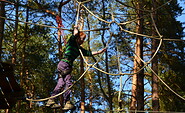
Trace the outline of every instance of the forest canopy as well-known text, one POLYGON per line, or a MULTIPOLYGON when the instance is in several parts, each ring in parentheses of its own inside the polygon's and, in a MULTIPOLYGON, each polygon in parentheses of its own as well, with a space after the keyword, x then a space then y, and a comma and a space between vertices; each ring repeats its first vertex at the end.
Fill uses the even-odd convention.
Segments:
MULTIPOLYGON (((148 111, 166 111, 181 112, 185 111, 185 52, 184 23, 176 19, 183 14, 182 11, 184 10, 177 0, 85 0, 0 0, 0 62, 10 63, 14 65, 14 75, 17 82, 24 90, 27 101, 19 100, 15 104, 8 112, 18 112, 23 113, 30 112, 42 112, 46 113, 55 112, 54 110, 45 107, 46 101, 37 101, 37 99, 43 99, 49 97, 55 86, 58 78, 57 70, 57 64, 63 57, 63 52, 65 51, 66 43, 73 32, 74 26, 79 25, 78 29, 86 34, 86 40, 82 46, 88 50, 92 51, 96 51, 106 47, 107 51, 99 55, 91 57, 79 57, 75 60, 72 73, 74 85, 71 87, 73 95, 71 98, 77 108, 73 111, 85 113, 85 111, 92 112, 97 111, 97 113, 126 111, 130 112, 135 111, 141 112, 148 111)), ((62 109, 57 109, 56 112, 63 112, 62 109)), ((0 108, 2 113, 7 111, 0 108)), ((62 99, 59 100, 62 104, 62 99)))

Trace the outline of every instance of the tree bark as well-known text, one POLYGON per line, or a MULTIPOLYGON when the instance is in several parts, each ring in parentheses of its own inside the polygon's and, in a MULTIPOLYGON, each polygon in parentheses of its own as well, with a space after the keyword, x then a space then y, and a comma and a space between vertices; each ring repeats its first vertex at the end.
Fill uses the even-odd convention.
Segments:
MULTIPOLYGON (((144 110, 144 70, 139 71, 144 65, 142 61, 140 60, 143 59, 143 37, 138 35, 136 36, 135 53, 136 54, 134 58, 135 58, 134 61, 134 73, 137 73, 133 75, 133 79, 132 82, 133 80, 132 91, 132 96, 130 109, 132 110, 136 110, 137 107, 137 110, 144 110)), ((136 4, 136 9, 137 9, 139 10, 136 10, 137 15, 137 18, 139 18, 136 24, 136 32, 140 34, 143 34, 143 19, 141 18, 143 14, 141 13, 143 13, 140 9, 142 9, 143 8, 142 3, 141 1, 137 1, 136 4)))
MULTIPOLYGON (((136 74, 133 75, 132 80, 132 91, 131 89, 132 94, 130 106, 130 110, 136 110, 136 104, 137 100, 136 99, 137 85, 137 78, 136 74)), ((134 73, 137 73, 136 72, 136 70, 134 66, 134 73)), ((134 59, 134 64, 136 64, 136 62, 134 59)))
MULTIPOLYGON (((62 47, 62 45, 61 36, 65 36, 61 34, 64 33, 59 29, 58 30, 58 47, 59 59, 61 60, 63 56, 62 47)), ((59 14, 58 15, 60 20, 58 21, 61 21, 61 23, 56 23, 58 24, 58 28, 59 28, 62 26, 62 17, 61 19, 62 15, 62 6, 63 6, 69 2, 71 1, 69 0, 68 0, 64 2, 62 1, 64 0, 61 0, 60 5, 59 3, 58 10, 59 14)), ((63 100, 64 100, 62 94, 60 97, 60 102, 61 106, 64 106, 63 103, 64 105, 63 100)), ((58 16, 54 13, 49 13, 52 14, 54 16, 58 16)), ((63 109, 62 111, 61 109, 61 113, 64 113, 63 109)), ((45 10, 46 12, 48 11, 46 10, 45 10)), ((50 12, 52 12, 51 10, 50 12)))
MULTIPOLYGON (((89 113, 93 113, 92 109, 93 101, 92 103, 93 99, 93 81, 92 77, 91 72, 88 71, 89 79, 89 85, 90 83, 89 87, 90 91, 89 104, 89 113)), ((90 33, 91 33, 89 30, 88 34, 88 41, 87 39, 88 43, 88 48, 90 51, 90 33)), ((87 21, 87 25, 88 29, 90 29, 90 24, 88 14, 86 20, 87 21)), ((88 61, 87 60, 87 62, 88 62, 88 61)), ((87 66, 86 67, 87 69, 87 66)))
MULTIPOLYGON (((12 63, 15 64, 16 64, 16 60, 17 54, 16 56, 17 52, 17 44, 18 38, 17 40, 18 34, 18 25, 19 19, 18 21, 19 17, 19 7, 18 3, 19 5, 19 0, 17 0, 17 4, 16 2, 17 5, 15 6, 16 10, 16 14, 15 17, 16 15, 15 19, 16 17, 15 26, 14 37, 13 41, 13 45, 12 58, 12 63)), ((21 102, 19 99, 17 107, 18 109, 16 113, 19 113, 20 111, 21 106, 21 102)))
MULTIPOLYGON (((0 61, 2 60, 1 56, 2 58, 2 44, 4 37, 4 28, 5 20, 2 18, 0 18, 0 61)), ((5 17, 5 4, 2 0, 0 3, 0 15, 1 17, 5 17)))
MULTIPOLYGON (((111 111, 109 112, 112 113, 113 108, 112 103, 112 90, 110 81, 110 77, 107 73, 106 78, 107 78, 108 92, 108 97, 109 107, 111 111)), ((106 68, 106 72, 110 73, 109 72, 109 70, 108 66, 109 68, 108 61, 108 53, 106 50, 105 54, 105 58, 106 68)), ((105 19, 105 8, 104 10, 105 6, 105 2, 106 1, 102 0, 103 8, 103 19, 105 19)), ((104 36, 105 32, 104 29, 102 35, 102 41, 105 48, 106 44, 104 40, 104 36)), ((103 24, 103 28, 105 28, 105 24, 103 24)))
MULTIPOLYGON (((23 46, 22 51, 22 68, 20 74, 20 87, 24 87, 22 86, 26 85, 27 80, 27 76, 28 76, 26 72, 26 48, 28 37, 28 25, 29 24, 25 23, 24 36, 23 46)), ((26 22, 28 22, 29 16, 29 7, 27 7, 26 12, 26 22)), ((30 104, 27 105, 28 109, 32 108, 31 107, 31 104, 33 102, 30 102, 30 104)))
MULTIPOLYGON (((21 80, 20 85, 23 86, 23 85, 24 79, 23 81, 24 77, 25 75, 26 77, 26 73, 25 66, 26 68, 25 60, 26 54, 25 50, 27 42, 28 36, 28 25, 29 24, 25 23, 24 36, 23 46, 22 51, 22 67, 20 75, 21 77, 19 78, 21 78, 20 82, 21 80)), ((29 9, 27 6, 26 13, 26 22, 28 22, 29 14, 29 9)))
MULTIPOLYGON (((81 109, 81 113, 85 113, 85 84, 84 75, 81 80, 81 103, 80 107, 81 109)), ((80 75, 82 75, 84 71, 84 64, 83 59, 84 58, 80 57, 80 75)))
MULTIPOLYGON (((144 110, 144 71, 143 69, 136 75, 137 77, 137 97, 136 95, 137 99, 137 110, 144 110)), ((143 59, 143 37, 138 35, 137 34, 136 41, 136 55, 140 57, 135 57, 136 59, 136 70, 139 71, 144 65, 142 61, 140 60, 143 59)), ((142 17, 141 19, 142 15, 143 17, 143 12, 141 10, 137 10, 138 18, 140 18, 138 21, 137 20, 136 32, 140 34, 143 34, 143 23, 144 21, 142 17)), ((138 1, 136 5, 137 9, 142 9, 143 7, 142 1, 138 1)))
MULTIPOLYGON (((154 75, 156 74, 152 73, 152 105, 153 111, 159 111, 159 102, 158 87, 158 78, 154 75)), ((157 55, 153 58, 152 63, 152 68, 155 73, 158 74, 158 57, 157 55)), ((151 49, 152 53, 152 57, 153 56, 155 52, 157 47, 157 43, 158 41, 154 39, 152 39, 152 51, 151 49)), ((156 31, 153 25, 152 30, 152 36, 156 36, 156 31)), ((153 13, 154 20, 157 24, 157 20, 156 16, 157 18, 156 13, 157 13, 156 11, 154 12, 153 13)), ((152 0, 153 8, 154 9, 156 9, 156 0, 152 0)))
POLYGON ((62 58, 62 53, 63 55, 62 50, 61 35, 61 32, 58 28, 58 47, 59 57, 60 61, 62 58))
MULTIPOLYGON (((85 106, 85 77, 83 76, 81 80, 81 106, 80 104, 81 109, 81 113, 85 113, 85 109, 86 111, 85 106)), ((79 14, 80 12, 79 16, 80 20, 78 23, 79 26, 80 24, 79 29, 79 30, 83 30, 84 24, 84 19, 82 14, 81 16, 81 11, 83 11, 83 9, 80 9, 80 10, 79 14)), ((84 72, 84 62, 82 57, 80 54, 80 74, 81 76, 84 72)))
MULTIPOLYGON (((16 7, 16 13, 15 17, 16 15, 15 19, 16 17, 15 26, 14 37, 13 41, 13 45, 12 58, 12 63, 15 64, 16 64, 16 58, 17 44, 17 36, 18 28, 18 24, 19 10, 19 5, 14 6, 16 7)), ((19 0, 17 0, 17 3, 15 4, 19 4, 19 0)))
POLYGON ((89 78, 89 85, 90 83, 89 88, 90 92, 89 101, 89 113, 93 113, 92 108, 92 106, 93 102, 92 104, 93 96, 93 84, 92 86, 93 82, 92 84, 92 78, 91 73, 88 72, 89 78))

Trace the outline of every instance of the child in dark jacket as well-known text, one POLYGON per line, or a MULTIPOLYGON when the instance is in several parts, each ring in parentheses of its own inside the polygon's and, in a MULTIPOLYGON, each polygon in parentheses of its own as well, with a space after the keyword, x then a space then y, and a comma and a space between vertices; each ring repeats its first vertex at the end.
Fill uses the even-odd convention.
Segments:
MULTIPOLYGON (((51 96, 53 96, 59 94, 61 91, 61 89, 68 89, 72 84, 72 78, 71 74, 72 70, 73 62, 80 54, 79 48, 81 50, 84 56, 90 56, 103 53, 105 50, 106 52, 106 48, 105 48, 101 50, 96 52, 92 52, 85 49, 80 46, 84 41, 86 37, 85 33, 77 31, 79 30, 75 26, 73 34, 68 41, 66 45, 66 49, 64 53, 64 57, 58 64, 57 69, 60 75, 60 78, 59 78, 56 86, 51 96)), ((70 95, 71 91, 69 88, 63 95, 65 106, 64 104, 63 110, 67 110, 74 109, 74 105, 72 104, 70 100, 70 95)), ((56 108, 60 108, 61 106, 55 103, 54 99, 49 99, 46 105, 47 107, 56 108)))

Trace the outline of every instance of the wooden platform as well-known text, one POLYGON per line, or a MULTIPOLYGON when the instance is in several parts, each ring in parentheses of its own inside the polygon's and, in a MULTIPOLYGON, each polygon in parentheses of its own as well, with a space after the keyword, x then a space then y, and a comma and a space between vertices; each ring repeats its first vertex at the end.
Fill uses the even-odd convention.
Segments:
POLYGON ((12 108, 15 104, 17 100, 16 98, 18 93, 22 92, 20 87, 16 81, 14 77, 14 71, 13 66, 12 64, 4 63, 0 62, 0 109, 8 109, 12 108))

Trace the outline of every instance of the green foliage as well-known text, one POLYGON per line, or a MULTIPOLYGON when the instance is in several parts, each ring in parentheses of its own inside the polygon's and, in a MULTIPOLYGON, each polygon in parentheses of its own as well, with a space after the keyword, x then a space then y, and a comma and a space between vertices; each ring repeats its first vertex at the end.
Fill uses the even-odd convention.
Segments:
MULTIPOLYGON (((182 41, 183 42, 173 41, 164 41, 162 45, 161 51, 159 52, 160 60, 159 58, 160 64, 160 75, 164 80, 174 91, 180 95, 184 96, 184 86, 185 88, 184 81, 184 73, 185 75, 184 66, 185 68, 184 59, 184 46, 183 48, 184 42, 182 41)), ((165 9, 162 8, 159 12, 160 16, 157 17, 160 21, 160 23, 158 23, 158 26, 164 26, 159 29, 162 34, 163 34, 164 38, 173 39, 182 39, 183 33, 182 23, 181 23, 175 19, 177 16, 181 14, 182 10, 182 8, 178 6, 177 1, 175 0, 169 3, 169 5, 164 7, 165 9)), ((168 89, 161 84, 160 95, 161 110, 172 111, 184 111, 184 105, 185 107, 183 100, 179 98, 173 93, 168 89)))
MULTIPOLYGON (((25 24, 20 22, 19 21, 18 34, 17 49, 16 53, 17 57, 17 62, 15 70, 16 77, 19 83, 23 79, 23 87, 28 94, 27 96, 35 99, 49 97, 51 92, 56 84, 57 77, 55 73, 58 61, 57 34, 57 29, 43 27, 36 25, 28 24, 27 38, 25 35, 25 24), (25 54, 25 72, 22 78, 19 76, 22 70, 23 64, 22 65, 23 54, 25 54), (30 95, 31 91, 33 95, 30 95)), ((108 30, 102 31, 95 31, 87 33, 87 37, 90 37, 84 45, 86 49, 89 42, 91 51, 96 51, 105 47, 110 38, 112 40, 108 44, 107 56, 109 60, 105 61, 105 53, 101 59, 100 57, 100 62, 96 66, 103 70, 106 70, 105 65, 108 62, 108 69, 110 73, 118 73, 119 65, 122 72, 132 73, 133 69, 133 63, 135 36, 125 32, 121 31, 120 27, 115 23, 112 22, 110 32, 108 30), (118 60, 118 55, 120 58, 120 66, 118 60), (113 37, 110 37, 110 33, 111 31, 113 37)), ((185 75, 184 68, 185 67, 184 60, 184 42, 164 41, 159 53, 159 69, 160 77, 173 89, 181 95, 185 95, 184 76, 185 75)), ((112 104, 115 110, 119 107, 117 99, 119 86, 119 76, 109 76, 110 80, 111 89, 108 89, 107 81, 108 77, 104 74, 92 68, 85 76, 85 89, 86 107, 90 106, 90 100, 93 104, 92 109, 98 109, 105 110, 109 109, 109 105, 112 104), (112 98, 113 103, 109 103, 108 99, 105 96, 101 89, 102 88, 107 96, 108 94, 108 90, 111 90, 112 98), (100 87, 100 81, 102 86, 100 87)), ((120 26, 123 28, 130 31, 135 31, 136 21, 132 20, 136 19, 136 9, 131 8, 136 6, 135 1, 126 0, 122 2, 131 7, 127 7, 115 1, 109 0, 92 0, 84 5, 97 16, 107 21, 112 21, 112 13, 117 23, 123 23, 127 21, 132 21, 131 23, 122 25, 120 26)), ((159 31, 163 36, 163 38, 182 39, 183 33, 183 28, 181 23, 174 18, 181 14, 182 8, 178 7, 177 0, 172 0, 169 4, 157 10, 157 22, 156 24, 159 31)), ((178 98, 161 83, 160 84, 160 100, 161 110, 168 111, 184 111, 185 106, 182 100, 178 98)), ((28 5, 30 9, 29 16, 29 21, 32 23, 43 24, 57 27, 55 17, 52 15, 47 13, 40 9, 39 5, 33 0, 29 0, 28 5)), ((13 41, 15 30, 15 25, 14 21, 8 21, 7 19, 5 26, 3 45, 6 49, 3 52, 2 57, 3 61, 11 62, 13 45, 13 41)), ((65 28, 70 29, 75 23, 77 3, 70 1, 69 3, 62 7, 62 21, 65 28)), ((54 111, 44 107, 45 102, 34 102, 31 110, 29 107, 29 103, 21 102, 21 109, 18 108, 18 103, 12 110, 12 112, 18 111, 25 112, 31 112, 48 113, 54 111)), ((100 21, 86 11, 84 10, 82 14, 85 21, 84 25, 84 29, 93 29, 105 27, 109 27, 107 23, 100 21)), ((122 105, 125 109, 129 109, 130 95, 130 76, 124 75, 125 79, 124 82, 125 86, 121 95, 122 105)), ((59 13, 58 6, 61 0, 37 0, 44 10, 45 9, 59 13)), ((152 21, 150 17, 146 16, 148 12, 144 11, 144 34, 150 35, 152 30, 151 27, 152 21)), ((77 108, 80 104, 80 91, 81 87, 79 82, 73 88, 74 92, 72 98, 76 103, 77 108)), ((149 39, 144 37, 145 60, 150 59, 150 47, 148 44, 152 41, 149 39)), ((79 60, 78 58, 74 64, 73 77, 75 81, 80 77, 79 60)), ((25 21, 25 8, 26 10, 25 0, 20 2, 20 20, 25 21)), ((8 4, 6 8, 6 17, 14 19, 14 12, 8 6, 12 6, 14 5, 8 4)), ((152 0, 143 0, 144 10, 150 10, 151 10, 152 4, 152 0)), ((151 110, 151 99, 149 98, 145 101, 147 109, 151 110)), ((150 88, 145 88, 146 98, 151 95, 150 88)), ((167 2, 167 0, 159 1, 157 3, 158 7, 167 2)), ((70 36, 72 32, 64 31, 67 40, 70 36)), ((88 63, 92 63, 96 62, 92 58, 88 58, 88 63)), ((151 83, 151 77, 148 76, 144 78, 151 83)), ((98 60, 100 55, 94 56, 98 60)), ((65 51, 65 46, 63 43, 62 47, 65 51)), ((147 72, 150 76, 151 71, 147 72)))
MULTIPOLYGON (((158 53, 159 57, 159 74, 162 79, 173 89, 179 94, 183 96, 184 94, 184 75, 185 73, 183 68, 185 67, 184 62, 184 41, 163 41, 163 43, 158 53)), ((162 0, 164 1, 157 0, 156 3, 156 9, 157 7, 156 14, 156 18, 155 22, 157 29, 158 27, 159 32, 163 37, 165 39, 183 39, 183 34, 184 36, 183 30, 182 23, 176 20, 176 16, 177 18, 182 12, 182 7, 180 7, 176 0, 170 2, 162 7, 159 6, 161 6, 167 2, 169 1, 165 0, 162 0)), ((160 82, 160 110, 163 111, 184 111, 184 105, 182 99, 179 98, 167 88, 160 82), (175 103, 179 103, 178 105, 175 103)), ((152 0, 141 1, 144 5, 144 10, 146 11, 143 11, 144 17, 144 34, 151 35, 151 31, 153 31, 151 25, 153 25, 149 12, 146 10, 151 10, 151 9, 154 4, 152 4, 152 0)), ((133 20, 135 17, 135 10, 133 9, 127 8, 128 12, 131 16, 128 17, 129 20, 133 20)), ((149 47, 150 48, 151 47, 146 44, 151 42, 151 40, 146 38, 144 41, 144 49, 146 46, 146 55, 151 53, 147 52, 149 47)), ((135 22, 131 24, 127 25, 133 32, 134 30, 135 22)), ((136 2, 130 2, 129 1, 128 2, 124 4, 134 7, 134 3, 136 2)), ((151 81, 151 77, 145 77, 150 81, 151 81)))
MULTIPOLYGON (((55 55, 55 49, 56 47, 54 45, 55 41, 54 40, 49 33, 51 30, 47 28, 43 27, 35 26, 28 26, 27 37, 24 36, 25 29, 24 25, 20 24, 19 23, 18 35, 17 48, 16 52, 17 62, 15 69, 15 75, 17 78, 18 82, 23 81, 23 87, 26 93, 25 96, 32 98, 41 98, 48 97, 53 89, 56 83, 55 81, 56 77, 54 71, 55 73, 56 67, 56 61, 51 57, 55 55), (24 51, 25 59, 25 66, 26 72, 23 76, 23 78, 20 77, 20 75, 22 67, 22 58, 23 53, 24 51), (24 46, 25 50, 23 51, 24 46)), ((3 46, 7 49, 4 52, 3 57, 4 61, 11 61, 11 53, 14 34, 14 30, 12 33, 12 29, 8 29, 8 26, 6 26, 5 36, 3 46)), ((20 111, 25 112, 30 111, 36 111, 37 108, 39 110, 40 103, 36 103, 33 105, 34 109, 29 109, 29 104, 24 102, 21 102, 21 108, 15 107, 19 105, 18 104, 11 110, 14 111, 20 111)), ((8 22, 7 25, 9 24, 8 22)))

